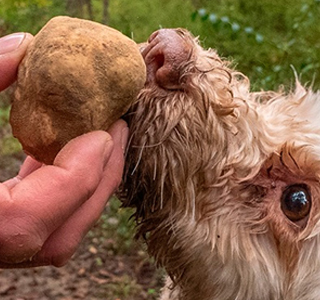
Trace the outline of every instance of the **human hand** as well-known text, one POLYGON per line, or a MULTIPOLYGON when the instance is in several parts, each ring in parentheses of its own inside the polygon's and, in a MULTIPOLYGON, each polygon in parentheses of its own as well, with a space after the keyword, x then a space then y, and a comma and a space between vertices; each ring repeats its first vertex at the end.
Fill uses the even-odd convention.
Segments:
MULTIPOLYGON (((92 132, 76 138, 68 143, 58 154, 53 165, 43 165, 30 157, 27 158, 22 166, 18 176, 0 184, 0 268, 31 267, 45 265, 63 266, 75 251, 85 235, 99 218, 109 198, 120 183, 124 164, 123 151, 126 146, 128 134, 128 128, 125 122, 121 120, 112 125, 108 133, 101 131, 92 132)), ((14 82, 19 64, 32 37, 28 34, 16 34, 0 39, 0 90, 4 89, 14 82)))
POLYGON ((16 80, 17 71, 19 64, 23 58, 27 47, 30 42, 31 42, 33 38, 31 34, 27 33, 17 33, 9 35, 4 37, 0 38, 0 91, 2 91, 16 80))

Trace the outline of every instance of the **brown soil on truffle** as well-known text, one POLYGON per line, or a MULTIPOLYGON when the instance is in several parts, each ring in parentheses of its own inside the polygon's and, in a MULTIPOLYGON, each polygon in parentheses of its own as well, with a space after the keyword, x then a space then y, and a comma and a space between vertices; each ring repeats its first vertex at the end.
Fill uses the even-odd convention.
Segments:
POLYGON ((59 150, 72 138, 93 130, 105 130, 126 112, 145 83, 146 74, 145 65, 136 43, 115 29, 91 21, 65 17, 55 17, 48 22, 36 36, 28 48, 27 53, 19 68, 17 85, 10 115, 10 121, 14 136, 18 138, 22 145, 25 152, 31 155, 36 159, 47 164, 51 164, 59 150))

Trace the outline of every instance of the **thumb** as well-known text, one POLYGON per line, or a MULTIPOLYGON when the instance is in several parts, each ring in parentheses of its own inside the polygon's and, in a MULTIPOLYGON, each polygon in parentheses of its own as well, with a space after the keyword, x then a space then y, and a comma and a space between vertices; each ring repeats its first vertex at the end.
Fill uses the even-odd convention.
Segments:
POLYGON ((8 35, 0 38, 0 91, 3 90, 13 83, 16 79, 18 67, 21 61, 25 54, 27 47, 33 38, 31 34, 27 33, 13 33, 15 34, 8 35))
POLYGON ((75 170, 73 171, 83 169, 84 174, 87 174, 90 170, 94 169, 98 170, 99 169, 102 171, 110 156, 112 152, 114 145, 112 138, 107 132, 103 131, 94 131, 82 135, 75 138, 68 142, 60 151, 57 155, 54 161, 53 165, 60 167, 64 169, 75 170))

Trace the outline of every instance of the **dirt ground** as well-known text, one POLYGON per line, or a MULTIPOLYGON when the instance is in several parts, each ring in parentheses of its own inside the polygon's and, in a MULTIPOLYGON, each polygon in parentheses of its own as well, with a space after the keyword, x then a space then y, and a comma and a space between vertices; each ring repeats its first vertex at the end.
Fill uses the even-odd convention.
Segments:
MULTIPOLYGON (((60 268, 50 267, 43 267, 31 269, 19 269, 0 270, 0 300, 45 300, 49 299, 60 300, 86 299, 91 300, 103 299, 110 300, 156 300, 159 289, 162 284, 163 271, 157 270, 140 243, 130 241, 130 247, 123 247, 114 243, 120 243, 114 236, 108 237, 103 229, 104 223, 109 219, 107 206, 105 215, 85 239, 76 253, 66 266, 60 268), (126 248, 126 252, 115 250, 121 248, 126 248)), ((0 180, 2 181, 16 174, 24 157, 22 153, 0 157, 0 180)))

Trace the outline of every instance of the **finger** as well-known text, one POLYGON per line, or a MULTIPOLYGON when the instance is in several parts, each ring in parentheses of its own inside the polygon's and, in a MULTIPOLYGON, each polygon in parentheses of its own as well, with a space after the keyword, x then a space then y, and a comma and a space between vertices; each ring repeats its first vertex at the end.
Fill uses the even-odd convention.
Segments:
POLYGON ((28 155, 20 169, 19 174, 18 172, 19 177, 23 179, 33 172, 38 169, 44 164, 39 162, 33 158, 29 156, 28 155))
POLYGON ((95 192, 90 199, 83 204, 60 228, 51 235, 44 245, 40 252, 35 255, 32 260, 34 264, 43 265, 48 265, 61 266, 65 264, 73 254, 75 252, 83 238, 97 221, 101 215, 109 198, 111 197, 121 181, 124 163, 124 150, 128 137, 129 129, 120 123, 116 123, 109 131, 112 136, 114 143, 114 148, 107 164, 104 170, 103 178, 95 192))
POLYGON ((27 33, 16 33, 0 38, 0 91, 3 90, 13 83, 16 79, 18 67, 21 61, 25 54, 27 48, 29 44, 33 38, 31 34, 27 33))
POLYGON ((41 167, 43 164, 39 162, 32 158, 33 157, 28 156, 25 160, 21 167, 19 172, 17 176, 8 180, 2 183, 9 188, 10 189, 11 189, 15 186, 24 178, 28 175, 30 174, 41 167))
POLYGON ((110 157, 113 147, 113 142, 110 135, 102 131, 96 131, 76 138, 66 145, 56 158, 56 165, 50 166, 43 166, 32 173, 10 190, 4 185, 0 185, 0 229, 0 257, 2 262, 13 262, 22 261, 32 256, 41 249, 44 242, 53 231, 64 223, 67 218, 75 211, 94 193, 102 178, 104 165, 110 157), (19 248, 18 244, 24 246, 19 248))

